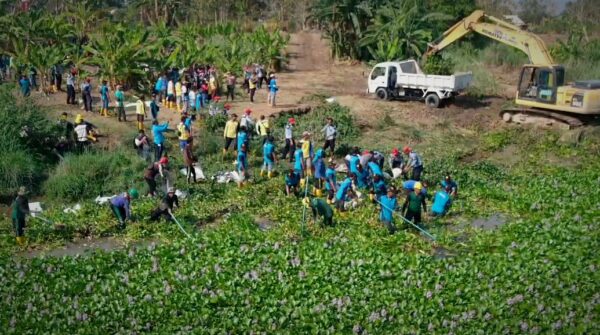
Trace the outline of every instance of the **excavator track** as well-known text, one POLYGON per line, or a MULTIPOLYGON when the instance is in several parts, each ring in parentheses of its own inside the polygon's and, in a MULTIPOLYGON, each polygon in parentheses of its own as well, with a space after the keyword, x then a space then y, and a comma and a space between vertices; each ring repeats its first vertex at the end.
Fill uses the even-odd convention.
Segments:
POLYGON ((530 108, 508 108, 510 109, 505 109, 500 112, 500 117, 506 122, 512 122, 520 124, 533 124, 545 126, 557 126, 568 129, 572 129, 578 127, 583 126, 584 122, 579 118, 561 113, 538 109, 530 108))

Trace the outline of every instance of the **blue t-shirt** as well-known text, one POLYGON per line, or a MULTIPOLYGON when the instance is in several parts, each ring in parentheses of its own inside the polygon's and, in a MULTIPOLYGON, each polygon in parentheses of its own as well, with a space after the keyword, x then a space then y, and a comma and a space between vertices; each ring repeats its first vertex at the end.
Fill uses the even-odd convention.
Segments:
POLYGON ((108 97, 108 87, 105 85, 103 85, 100 90, 102 99, 107 99, 108 97))
POLYGON ((270 142, 266 142, 263 146, 263 154, 264 162, 267 163, 273 163, 273 158, 275 146, 270 142))
POLYGON ((360 157, 358 156, 352 156, 349 161, 350 168, 350 172, 352 172, 356 174, 358 173, 357 166, 358 165, 360 161, 360 157))
POLYGON ((315 170, 315 178, 320 179, 322 179, 326 177, 326 166, 323 160, 323 158, 318 158, 313 161, 315 170))
POLYGON ((300 177, 297 173, 293 173, 291 179, 288 173, 285 177, 285 179, 286 185, 291 186, 297 186, 299 183, 300 177))
POLYGON ((373 175, 378 175, 382 177, 383 177, 383 174, 380 167, 377 163, 373 162, 369 162, 368 165, 369 170, 370 170, 373 175))
POLYGON ((294 169, 297 171, 302 171, 303 151, 300 149, 296 149, 296 150, 294 154, 295 161, 294 165, 294 169))
POLYGON ((452 180, 453 181, 447 182, 446 180, 442 180, 444 181, 441 181, 441 184, 444 189, 450 188, 452 190, 456 190, 457 192, 458 187, 456 182, 452 180))
POLYGON ((397 198, 395 197, 390 198, 386 195, 387 196, 382 196, 379 200, 381 204, 380 220, 390 222, 394 221, 393 220, 393 211, 396 210, 397 204, 397 198))
POLYGON ((237 137, 237 150, 240 151, 241 151, 242 145, 246 143, 247 139, 247 133, 242 131, 243 132, 238 132, 237 137))
POLYGON ((161 91, 163 87, 163 84, 164 80, 162 77, 158 79, 155 85, 155 91, 161 91))
POLYGON ((238 172, 242 172, 241 171, 243 168, 245 170, 247 167, 247 157, 246 153, 240 150, 238 153, 237 160, 237 166, 238 172))
POLYGON ((275 79, 271 79, 269 83, 269 88, 270 92, 277 92, 278 90, 277 83, 275 79))
POLYGON ((374 182, 374 190, 377 197, 378 198, 381 196, 385 195, 387 192, 387 188, 385 183, 384 180, 380 179, 378 182, 374 182))
POLYGON ((362 172, 357 171, 356 173, 357 179, 357 183, 359 188, 367 188, 369 183, 368 175, 369 177, 369 175, 367 171, 363 169, 362 172))
POLYGON ((441 215, 445 214, 447 210, 451 204, 451 198, 450 196, 447 192, 443 191, 439 191, 435 193, 433 204, 431 209, 433 213, 441 215))
POLYGON ((352 179, 350 178, 346 178, 341 184, 336 193, 336 200, 344 200, 346 199, 346 195, 349 189, 351 188, 352 184, 352 179))
POLYGON ((331 186, 330 183, 336 184, 336 172, 335 170, 331 168, 327 168, 325 175, 326 177, 326 184, 325 186, 327 191, 331 190, 331 186))

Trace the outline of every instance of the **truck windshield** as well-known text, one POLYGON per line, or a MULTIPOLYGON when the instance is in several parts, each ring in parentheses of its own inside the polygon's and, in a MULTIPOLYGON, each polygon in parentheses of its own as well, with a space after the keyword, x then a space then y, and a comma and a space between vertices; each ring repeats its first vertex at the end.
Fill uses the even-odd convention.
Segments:
POLYGON ((371 75, 371 80, 373 80, 379 77, 385 76, 386 71, 385 67, 375 67, 372 72, 371 75))

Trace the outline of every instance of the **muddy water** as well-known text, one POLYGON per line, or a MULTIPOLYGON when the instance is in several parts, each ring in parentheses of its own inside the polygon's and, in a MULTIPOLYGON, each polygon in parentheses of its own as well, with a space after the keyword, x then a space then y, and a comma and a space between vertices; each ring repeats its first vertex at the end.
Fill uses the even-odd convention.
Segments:
POLYGON ((64 246, 48 250, 31 250, 19 254, 20 257, 30 258, 41 257, 65 257, 63 256, 71 257, 80 255, 83 256, 91 254, 97 251, 103 251, 108 252, 123 249, 132 246, 136 248, 142 248, 146 247, 152 243, 157 243, 157 240, 142 240, 131 243, 127 243, 126 241, 112 237, 102 237, 104 238, 75 240, 64 245, 64 246))
POLYGON ((506 223, 507 220, 506 217, 501 214, 494 214, 486 218, 483 218, 475 219, 471 224, 472 227, 481 229, 486 230, 492 230, 506 223))

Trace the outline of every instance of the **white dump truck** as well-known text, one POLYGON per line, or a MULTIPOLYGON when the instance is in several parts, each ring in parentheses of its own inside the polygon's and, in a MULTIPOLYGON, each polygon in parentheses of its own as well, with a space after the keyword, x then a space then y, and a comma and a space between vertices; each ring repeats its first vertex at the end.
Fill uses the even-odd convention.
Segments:
POLYGON ((442 106, 445 101, 455 96, 468 87, 472 80, 472 73, 457 73, 449 76, 424 74, 415 60, 410 59, 405 61, 380 63, 374 66, 368 78, 368 93, 376 95, 379 99, 386 100, 398 99, 401 100, 415 100, 424 101, 426 105, 432 108, 437 108, 442 106))

